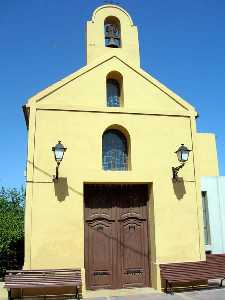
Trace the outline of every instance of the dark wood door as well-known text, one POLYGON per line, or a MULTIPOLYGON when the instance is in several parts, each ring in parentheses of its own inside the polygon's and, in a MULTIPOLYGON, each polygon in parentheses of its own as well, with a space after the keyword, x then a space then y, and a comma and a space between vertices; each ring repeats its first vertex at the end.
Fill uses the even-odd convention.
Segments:
POLYGON ((85 185, 84 193, 85 205, 85 261, 87 288, 91 289, 104 288, 117 288, 139 286, 149 286, 149 255, 147 221, 148 185, 139 185, 85 185))

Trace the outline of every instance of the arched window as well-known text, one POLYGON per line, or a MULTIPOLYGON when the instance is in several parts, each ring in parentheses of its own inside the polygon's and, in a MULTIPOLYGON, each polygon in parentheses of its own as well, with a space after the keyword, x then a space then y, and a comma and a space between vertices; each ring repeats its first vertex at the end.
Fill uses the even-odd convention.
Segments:
POLYGON ((120 105, 120 86, 117 80, 113 79, 107 79, 107 106, 112 107, 119 107, 120 105))
POLYGON ((117 71, 113 71, 109 73, 106 78, 106 88, 107 106, 110 107, 118 107, 123 106, 123 79, 122 75, 118 72, 117 71))
POLYGON ((117 18, 113 17, 107 17, 105 20, 104 24, 105 38, 105 46, 107 47, 116 48, 120 48, 121 46, 121 37, 120 26, 120 22, 117 18))
POLYGON ((119 130, 113 129, 109 129, 104 132, 102 139, 102 166, 104 170, 122 171, 127 170, 128 170, 128 151, 127 140, 123 133, 122 134, 119 130))

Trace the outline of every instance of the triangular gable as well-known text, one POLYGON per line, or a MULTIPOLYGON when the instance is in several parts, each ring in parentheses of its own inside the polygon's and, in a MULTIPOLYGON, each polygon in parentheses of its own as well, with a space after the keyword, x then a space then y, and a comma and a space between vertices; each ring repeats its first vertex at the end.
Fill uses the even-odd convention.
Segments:
MULTIPOLYGON (((197 115, 197 114, 193 106, 192 106, 170 90, 146 72, 140 68, 135 67, 130 64, 123 58, 115 56, 108 56, 97 60, 93 63, 86 66, 82 68, 70 75, 43 90, 29 99, 27 106, 31 106, 33 105, 38 106, 42 104, 47 98, 51 98, 54 93, 63 95, 63 91, 70 85, 78 80, 82 81, 86 80, 84 76, 92 72, 97 72, 98 68, 100 69, 108 64, 120 65, 121 68, 125 68, 125 72, 129 73, 134 72, 133 80, 142 80, 141 84, 145 87, 147 83, 151 85, 152 89, 154 88, 154 94, 151 96, 154 97, 154 101, 161 101, 158 96, 161 92, 162 99, 167 97, 171 104, 172 110, 176 109, 174 105, 175 105, 180 109, 184 110, 192 114, 197 115)), ((82 96, 83 91, 87 91, 88 87, 85 83, 81 83, 83 84, 83 88, 78 91, 79 97, 83 97, 82 96)), ((147 89, 145 93, 141 94, 141 96, 139 92, 139 98, 142 99, 148 91, 147 89)), ((86 105, 95 108, 97 104, 91 105, 90 103, 86 105)), ((85 106, 86 103, 80 104, 74 103, 74 105, 85 106)), ((130 82, 131 86, 130 89, 133 89, 133 82, 130 82)), ((74 87, 74 93, 76 93, 76 84, 74 87)), ((83 96, 84 100, 88 96, 84 94, 83 96)), ((141 106, 140 100, 137 105, 141 106)), ((97 96, 101 99, 101 94, 97 96)), ((91 83, 95 85, 92 79, 91 83)), ((165 102, 161 104, 166 106, 165 102)))

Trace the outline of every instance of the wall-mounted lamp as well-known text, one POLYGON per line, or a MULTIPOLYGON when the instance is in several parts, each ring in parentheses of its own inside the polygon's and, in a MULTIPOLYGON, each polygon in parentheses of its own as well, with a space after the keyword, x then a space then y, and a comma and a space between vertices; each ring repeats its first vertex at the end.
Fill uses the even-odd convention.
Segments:
POLYGON ((68 149, 66 148, 65 148, 61 142, 62 141, 58 141, 58 145, 57 143, 53 148, 52 146, 52 151, 54 152, 55 160, 57 164, 56 169, 56 174, 57 175, 53 176, 53 180, 58 180, 58 177, 59 173, 58 175, 59 171, 58 173, 59 166, 63 158, 64 154, 64 152, 68 149))
POLYGON ((178 173, 180 169, 184 167, 185 164, 189 157, 189 154, 191 150, 190 150, 185 146, 183 145, 185 144, 181 144, 181 145, 175 153, 177 154, 178 159, 181 163, 181 165, 177 167, 172 167, 173 179, 174 181, 178 181, 178 173))

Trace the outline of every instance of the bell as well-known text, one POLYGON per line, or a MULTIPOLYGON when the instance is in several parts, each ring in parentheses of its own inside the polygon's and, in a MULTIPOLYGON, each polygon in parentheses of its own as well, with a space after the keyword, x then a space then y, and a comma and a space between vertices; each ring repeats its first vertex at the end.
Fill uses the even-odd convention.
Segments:
POLYGON ((107 45, 109 47, 114 48, 118 48, 118 40, 113 37, 110 37, 108 42, 107 45))
POLYGON ((118 28, 115 25, 111 24, 106 24, 105 26, 105 30, 106 46, 108 47, 115 48, 119 48, 120 46, 120 36, 118 28))

